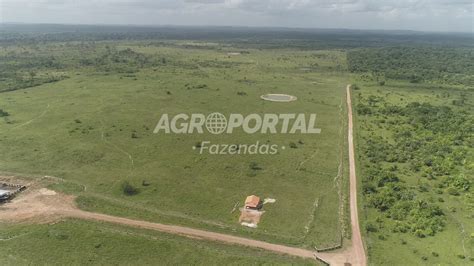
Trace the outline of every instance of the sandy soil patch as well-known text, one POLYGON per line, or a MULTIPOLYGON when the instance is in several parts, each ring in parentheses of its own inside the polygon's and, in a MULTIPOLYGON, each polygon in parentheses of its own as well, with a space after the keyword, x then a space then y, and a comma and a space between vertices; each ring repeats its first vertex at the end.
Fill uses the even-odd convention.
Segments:
POLYGON ((39 190, 40 194, 43 195, 49 196, 53 196, 57 194, 56 192, 45 188, 43 188, 39 190))
POLYGON ((264 211, 260 211, 256 210, 242 208, 240 209, 241 213, 241 214, 239 218, 239 223, 240 223, 245 226, 253 228, 256 228, 258 224, 260 221, 262 214, 263 216, 264 211))
POLYGON ((279 102, 287 102, 296 101, 298 97, 286 94, 264 94, 266 95, 261 95, 261 99, 268 101, 279 102))
POLYGON ((10 202, 0 205, 0 221, 19 222, 24 222, 30 220, 37 223, 47 223, 54 222, 64 217, 63 212, 69 210, 73 210, 75 209, 73 197, 57 193, 51 190, 44 188, 41 189, 27 190, 21 193, 10 202))

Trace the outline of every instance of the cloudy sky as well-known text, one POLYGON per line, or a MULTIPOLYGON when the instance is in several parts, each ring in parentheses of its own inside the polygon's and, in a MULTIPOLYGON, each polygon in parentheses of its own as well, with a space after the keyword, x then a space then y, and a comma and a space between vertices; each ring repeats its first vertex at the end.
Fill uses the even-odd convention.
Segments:
POLYGON ((0 0, 0 22, 58 23, 77 24, 128 24, 151 25, 222 25, 245 26, 272 26, 318 28, 382 29, 400 29, 434 31, 456 31, 473 32, 474 22, 474 0, 0 0))

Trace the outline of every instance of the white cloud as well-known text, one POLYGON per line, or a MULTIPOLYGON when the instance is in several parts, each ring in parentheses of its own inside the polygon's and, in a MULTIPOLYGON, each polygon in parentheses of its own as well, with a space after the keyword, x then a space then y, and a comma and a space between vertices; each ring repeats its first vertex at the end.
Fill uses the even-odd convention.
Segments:
POLYGON ((0 21, 37 22, 75 23, 142 24, 201 24, 263 26, 278 26, 352 28, 370 28, 436 30, 454 30, 473 31, 473 2, 469 0, 103 0, 99 1, 85 0, 0 0, 0 21))

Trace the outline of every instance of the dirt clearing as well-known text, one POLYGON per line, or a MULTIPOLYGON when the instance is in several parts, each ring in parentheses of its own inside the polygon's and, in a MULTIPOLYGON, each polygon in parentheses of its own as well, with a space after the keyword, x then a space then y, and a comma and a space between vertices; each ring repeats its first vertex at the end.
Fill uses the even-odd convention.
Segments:
POLYGON ((258 224, 260 221, 262 214, 263 216, 264 211, 255 210, 243 208, 240 209, 241 214, 239 218, 239 222, 242 225, 253 228, 256 228, 258 224))

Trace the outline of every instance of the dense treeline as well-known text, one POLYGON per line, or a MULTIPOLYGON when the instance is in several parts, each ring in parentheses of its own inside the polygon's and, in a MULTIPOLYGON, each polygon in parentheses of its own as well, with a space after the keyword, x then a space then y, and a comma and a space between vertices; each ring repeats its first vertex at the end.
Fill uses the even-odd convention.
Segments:
POLYGON ((366 117, 376 126, 367 128, 367 135, 362 138, 363 142, 360 146, 364 159, 363 192, 368 206, 378 211, 382 216, 376 221, 368 222, 366 226, 367 231, 375 232, 382 226, 389 227, 392 232, 410 232, 419 237, 430 236, 443 229, 445 222, 445 214, 436 202, 443 202, 442 194, 459 196, 470 192, 472 181, 465 174, 464 168, 469 164, 469 153, 474 146, 474 116, 465 111, 455 110, 449 106, 436 106, 429 103, 412 102, 402 106, 390 104, 382 97, 373 96, 364 97, 359 93, 356 109, 358 115, 366 117), (417 185, 408 185, 405 180, 405 176, 417 176, 417 185), (440 196, 437 201, 422 194, 431 191, 440 196), (379 134, 380 130, 388 130, 390 134, 383 136, 379 134), (388 218, 392 222, 383 222, 381 217, 388 218))
POLYGON ((347 55, 349 71, 359 73, 371 73, 373 78, 383 80, 383 78, 408 80, 413 83, 425 81, 437 81, 445 83, 470 85, 474 84, 474 49, 470 48, 456 48, 440 47, 418 46, 412 46, 410 47, 402 47, 364 48, 349 51, 347 55))
POLYGON ((134 51, 129 48, 119 50, 114 47, 106 46, 105 52, 99 54, 98 56, 80 59, 81 66, 92 66, 97 68, 97 70, 109 72, 109 71, 113 71, 121 73, 135 73, 140 69, 146 67, 151 67, 158 66, 160 63, 156 58, 150 57, 140 53, 134 51))
POLYGON ((63 64, 60 60, 53 56, 49 55, 34 55, 28 52, 24 52, 18 53, 11 52, 0 56, 0 92, 7 91, 11 91, 24 88, 37 86, 46 83, 56 82, 68 77, 62 72, 65 66, 63 64))
POLYGON ((473 47, 474 36, 467 34, 418 33, 410 31, 370 31, 335 29, 308 29, 286 28, 260 28, 238 27, 202 27, 168 26, 159 27, 147 26, 105 26, 83 25, 37 24, 2 24, 0 28, 0 45, 21 44, 26 44, 54 42, 124 40, 203 40, 224 43, 232 42, 236 46, 248 48, 279 48, 322 49, 339 49, 363 47, 381 47, 389 45, 416 44, 428 44, 466 46, 473 47))

